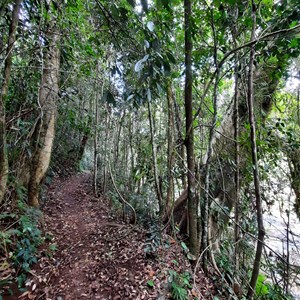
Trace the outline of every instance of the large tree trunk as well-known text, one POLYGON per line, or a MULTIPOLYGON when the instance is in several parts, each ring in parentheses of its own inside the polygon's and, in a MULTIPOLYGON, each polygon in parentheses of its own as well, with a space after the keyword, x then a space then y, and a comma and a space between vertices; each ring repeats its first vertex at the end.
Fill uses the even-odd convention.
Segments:
POLYGON ((185 141, 187 152, 187 164, 188 170, 187 174, 188 182, 188 221, 189 247, 192 254, 197 256, 199 252, 198 223, 198 202, 196 197, 195 174, 194 140, 193 119, 193 104, 192 87, 193 83, 192 72, 192 50, 193 46, 192 41, 192 24, 191 20, 192 14, 192 0, 184 0, 184 13, 185 45, 185 102, 186 124, 186 137, 185 141))
POLYGON ((22 0, 16 0, 13 8, 11 24, 10 24, 6 56, 3 74, 3 81, 1 89, 0 100, 0 203, 2 202, 5 194, 9 169, 8 164, 7 144, 6 135, 6 115, 5 106, 9 85, 10 76, 11 70, 13 49, 16 38, 16 33, 19 17, 19 13, 21 5, 22 0))
POLYGON ((55 128, 57 109, 56 102, 59 89, 58 82, 60 58, 60 53, 58 45, 60 41, 60 36, 56 27, 54 18, 52 19, 49 24, 46 35, 48 46, 46 50, 44 67, 42 71, 42 77, 38 100, 40 107, 40 112, 39 121, 36 130, 37 131, 35 145, 36 148, 34 154, 31 164, 28 191, 29 205, 36 207, 39 207, 39 186, 49 166, 53 143, 55 132, 55 128))

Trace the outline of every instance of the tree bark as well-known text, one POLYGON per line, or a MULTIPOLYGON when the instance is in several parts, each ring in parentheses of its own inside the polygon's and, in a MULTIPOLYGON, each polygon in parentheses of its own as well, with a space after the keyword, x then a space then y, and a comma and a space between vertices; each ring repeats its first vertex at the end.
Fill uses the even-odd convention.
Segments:
POLYGON ((197 257, 199 252, 198 231, 198 218, 197 214, 198 208, 198 202, 196 198, 195 177, 195 168, 194 145, 193 115, 193 104, 192 85, 193 81, 192 74, 192 50, 193 46, 192 41, 192 24, 191 20, 192 14, 192 0, 184 0, 184 19, 185 41, 185 103, 186 125, 186 134, 185 143, 187 151, 187 163, 188 171, 187 175, 188 183, 188 222, 189 246, 191 253, 197 257))
MULTIPOLYGON (((93 187, 94 195, 97 196, 98 194, 98 179, 98 157, 99 147, 98 142, 99 138, 98 134, 99 118, 99 105, 98 100, 99 98, 97 88, 95 87, 96 94, 95 96, 94 111, 95 115, 94 132, 94 159, 93 178, 93 187)), ((97 64, 97 68, 96 75, 98 78, 98 73, 99 67, 97 64)), ((102 90, 101 92, 100 99, 102 96, 103 92, 102 90)), ((103 83, 102 85, 102 89, 103 91, 103 83)), ((96 81, 96 85, 97 87, 97 83, 96 81)))
POLYGON ((106 103, 106 114, 105 129, 104 148, 104 154, 103 161, 104 159, 103 174, 103 187, 102 185, 103 194, 105 195, 107 187, 107 181, 108 177, 107 170, 107 165, 108 161, 110 158, 108 154, 108 139, 110 123, 109 118, 109 111, 106 103))
MULTIPOLYGON (((252 274, 247 295, 247 299, 252 299, 255 289, 257 280, 259 273, 265 233, 263 222, 263 217, 261 196, 260 187, 259 170, 257 154, 256 135, 256 127, 254 113, 254 96, 253 73, 255 54, 255 44, 252 44, 250 52, 249 70, 248 81, 248 91, 247 95, 249 115, 250 131, 251 149, 253 168, 253 173, 255 190, 256 206, 257 219, 258 231, 258 235, 256 251, 252 274)), ((252 14, 253 24, 251 36, 251 40, 255 40, 256 18, 256 12, 257 8, 254 0, 252 0, 252 14)))
MULTIPOLYGON (((239 63, 239 54, 235 52, 234 61, 235 59, 234 74, 234 101, 233 122, 234 128, 235 158, 235 162, 236 168, 234 176, 235 190, 235 206, 234 217, 235 221, 234 228, 234 239, 235 243, 234 254, 234 274, 236 277, 239 269, 239 255, 240 257, 239 248, 239 244, 240 226, 239 222, 240 214, 239 210, 240 180, 239 167, 240 169, 240 154, 239 133, 240 129, 239 122, 239 101, 240 96, 239 87, 239 63)), ((237 26, 239 9, 237 4, 234 12, 235 16, 234 21, 235 23, 232 30, 232 36, 233 40, 234 48, 237 48, 237 40, 238 31, 237 26)))
POLYGON ((48 42, 48 46, 46 50, 44 67, 42 71, 42 77, 38 100, 40 107, 40 112, 39 121, 37 129, 38 130, 37 139, 35 142, 36 147, 31 164, 28 191, 28 197, 29 205, 36 207, 39 207, 39 186, 48 168, 50 161, 53 143, 55 132, 55 128, 57 109, 56 103, 59 89, 58 83, 60 59, 60 53, 58 45, 60 41, 60 35, 56 26, 56 21, 53 16, 49 16, 52 18, 49 22, 48 28, 46 33, 46 37, 48 42))
POLYGON ((154 171, 154 175, 155 187, 158 200, 159 210, 160 215, 162 215, 163 211, 163 201, 162 197, 161 192, 159 181, 158 172, 157 159, 156 148, 155 139, 155 135, 153 123, 153 119, 151 107, 150 99, 148 99, 148 112, 150 128, 151 141, 152 151, 152 158, 154 171))
POLYGON ((182 183, 182 188, 185 189, 187 185, 187 182, 185 170, 185 148, 183 142, 182 130, 183 128, 182 124, 180 108, 176 101, 174 103, 175 113, 175 117, 177 132, 177 144, 179 153, 178 164, 180 168, 181 179, 182 183))
POLYGON ((5 194, 9 169, 8 162, 7 144, 6 135, 6 113, 5 108, 7 93, 8 93, 12 62, 13 50, 14 44, 16 40, 16 32, 19 19, 19 14, 22 0, 16 0, 13 7, 12 18, 9 30, 8 42, 7 46, 6 55, 3 74, 3 81, 1 89, 0 100, 0 203, 2 202, 5 194))
POLYGON ((167 132, 168 140, 168 184, 167 188, 166 207, 165 209, 168 210, 172 206, 174 199, 174 188, 173 169, 175 164, 174 147, 174 136, 175 132, 174 123, 174 95, 173 93, 171 81, 168 81, 167 86, 167 90, 168 112, 168 134, 167 132))
POLYGON ((202 238, 202 243, 201 247, 204 252, 203 255, 203 266, 205 273, 208 273, 207 263, 208 257, 208 251, 205 250, 210 243, 209 236, 209 232, 211 232, 209 228, 210 224, 209 219, 209 213, 211 204, 210 193, 210 175, 213 151, 213 142, 215 138, 215 129, 217 121, 218 115, 218 94, 219 74, 220 72, 217 59, 217 41, 214 23, 213 13, 211 14, 212 22, 212 29, 214 41, 214 63, 216 70, 216 74, 214 86, 213 91, 213 118, 211 126, 209 132, 208 149, 203 162, 205 165, 205 181, 204 204, 204 208, 201 215, 203 219, 202 238))
POLYGON ((289 168, 290 168, 291 180, 291 185, 293 190, 294 190, 296 198, 295 199, 295 210, 297 214, 299 219, 300 219, 300 149, 296 149, 294 150, 289 149, 286 151, 288 157, 290 161, 289 168))

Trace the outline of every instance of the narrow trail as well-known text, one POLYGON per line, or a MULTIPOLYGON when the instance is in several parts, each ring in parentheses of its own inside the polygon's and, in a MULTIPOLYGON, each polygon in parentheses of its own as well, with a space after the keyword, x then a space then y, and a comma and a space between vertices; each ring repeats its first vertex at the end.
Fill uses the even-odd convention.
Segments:
MULTIPOLYGON (((141 241, 145 240, 143 230, 134 231, 126 239, 118 241, 117 237, 122 236, 124 232, 128 232, 129 226, 113 219, 110 215, 110 203, 103 198, 96 198, 92 193, 89 172, 69 178, 63 183, 53 184, 54 188, 48 191, 49 199, 44 209, 45 217, 44 231, 53 238, 49 246, 57 249, 52 257, 45 256, 40 258, 38 267, 33 272, 34 276, 30 282, 31 288, 37 285, 32 294, 39 299, 55 299, 59 300, 84 299, 143 299, 143 295, 139 295, 140 291, 137 285, 144 285, 144 282, 135 279, 143 278, 145 265, 143 264, 144 254, 141 241)), ((148 294, 145 299, 150 299, 152 295, 148 294)), ((44 249, 44 255, 49 250, 44 249)))
MULTIPOLYGON (((8 299, 35 299, 58 300, 93 299, 107 300, 130 299, 134 300, 145 299, 170 299, 168 292, 169 267, 181 273, 190 269, 189 265, 179 244, 170 237, 166 236, 166 243, 173 247, 157 246, 158 255, 148 258, 145 252, 145 242, 147 238, 147 232, 142 228, 136 227, 132 230, 131 225, 125 224, 117 217, 111 215, 113 211, 108 200, 102 197, 96 198, 92 193, 90 173, 83 173, 62 181, 57 178, 48 191, 46 204, 43 209, 44 215, 43 229, 49 238, 40 251, 38 263, 34 266, 29 279, 26 284, 28 290, 18 298, 12 297, 8 299), (153 288, 148 284, 149 280, 153 282, 153 288)), ((213 291, 212 285, 200 274, 197 279, 199 286, 197 290, 208 296, 200 299, 211 299, 213 291)), ((194 299, 195 291, 189 291, 190 299, 194 299)))

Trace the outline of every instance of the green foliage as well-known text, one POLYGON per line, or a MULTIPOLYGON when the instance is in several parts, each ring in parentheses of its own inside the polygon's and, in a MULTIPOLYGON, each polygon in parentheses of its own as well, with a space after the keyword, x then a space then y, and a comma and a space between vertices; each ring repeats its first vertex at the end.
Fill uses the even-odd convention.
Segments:
POLYGON ((18 285, 20 289, 26 279, 26 275, 30 270, 30 266, 37 262, 36 253, 43 240, 41 232, 38 227, 41 216, 41 212, 36 209, 28 207, 23 201, 18 201, 18 212, 11 214, 4 213, 0 215, 0 220, 6 221, 7 226, 7 230, 4 228, 0 233, 0 249, 5 253, 6 261, 13 265, 16 271, 18 285))
POLYGON ((149 280, 148 282, 147 280, 147 285, 152 288, 152 286, 153 288, 155 284, 153 280, 149 280))
POLYGON ((173 270, 169 270, 169 286, 172 297, 172 299, 177 300, 187 300, 188 298, 188 289, 192 288, 191 284, 190 286, 191 275, 189 272, 179 273, 173 270))
POLYGON ((266 277, 264 275, 260 274, 259 274, 256 285, 256 289, 255 291, 257 296, 264 296, 268 294, 269 292, 269 288, 267 284, 265 283, 266 281, 266 277))
POLYGON ((257 299, 264 300, 289 300, 293 299, 290 295, 286 295, 282 289, 278 285, 272 284, 268 282, 266 276, 262 274, 259 274, 256 285, 255 291, 257 298, 257 299))

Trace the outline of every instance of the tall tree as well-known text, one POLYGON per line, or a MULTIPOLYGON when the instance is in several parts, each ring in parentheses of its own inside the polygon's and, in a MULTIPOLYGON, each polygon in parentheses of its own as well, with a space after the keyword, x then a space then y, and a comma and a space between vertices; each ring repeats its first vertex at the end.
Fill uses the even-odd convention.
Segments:
POLYGON ((168 107, 167 105, 168 111, 168 130, 167 134, 168 142, 168 148, 167 152, 168 162, 168 181, 167 186, 166 207, 166 211, 168 211, 173 203, 174 197, 174 190, 173 169, 175 164, 174 141, 175 132, 174 117, 174 109, 175 105, 173 89, 172 88, 172 84, 170 80, 168 80, 167 85, 167 101, 168 107))
POLYGON ((48 11, 48 20, 47 29, 45 33, 45 39, 47 44, 44 55, 45 59, 42 69, 42 78, 38 96, 39 114, 34 136, 35 151, 32 160, 30 170, 30 176, 28 188, 28 194, 29 204, 35 207, 39 207, 39 186, 49 166, 54 138, 57 109, 56 101, 58 96, 59 88, 58 82, 59 78, 60 54, 60 50, 59 45, 61 36, 58 29, 56 12, 48 11))
POLYGON ((151 97, 149 94, 151 90, 148 90, 148 98, 147 100, 149 121, 150 129, 151 142, 152 152, 152 159, 154 172, 154 176, 155 188, 157 196, 160 214, 164 213, 163 212, 163 200, 160 186, 159 181, 158 169, 157 162, 157 148, 155 140, 155 134, 154 121, 153 123, 154 117, 152 112, 151 103, 151 97))
POLYGON ((11 22, 9 30, 8 40, 6 49, 6 53, 3 74, 3 80, 1 89, 0 100, 0 204, 4 197, 6 190, 7 181, 9 169, 8 164, 7 146, 6 129, 6 111, 5 109, 7 93, 8 93, 12 62, 14 43, 15 45, 17 27, 19 19, 19 14, 22 1, 20 0, 16 0, 13 7, 11 22))
POLYGON ((188 169, 187 173, 188 183, 188 223, 190 250, 193 255, 197 256, 199 250, 198 225, 198 218, 197 214, 198 208, 198 202, 196 198, 195 169, 194 142, 193 115, 193 96, 192 92, 193 86, 192 63, 192 51, 193 47, 192 38, 192 0, 184 0, 184 19, 185 41, 185 97, 186 131, 185 143, 187 151, 187 165, 188 169))
MULTIPOLYGON (((262 254, 265 232, 263 221, 262 205, 260 187, 259 172, 259 168, 257 154, 256 131, 256 127, 254 113, 254 99, 253 70, 254 66, 255 52, 255 43, 251 46, 250 53, 249 69, 248 82, 248 90, 247 95, 249 115, 251 149, 253 168, 253 174, 255 190, 256 206, 257 215, 258 233, 257 245, 254 264, 253 267, 252 275, 247 295, 247 299, 252 299, 254 292, 260 268, 260 263, 262 254)), ((252 0, 252 23, 253 21, 251 36, 251 41, 255 41, 256 22, 257 6, 254 0, 252 0)))

